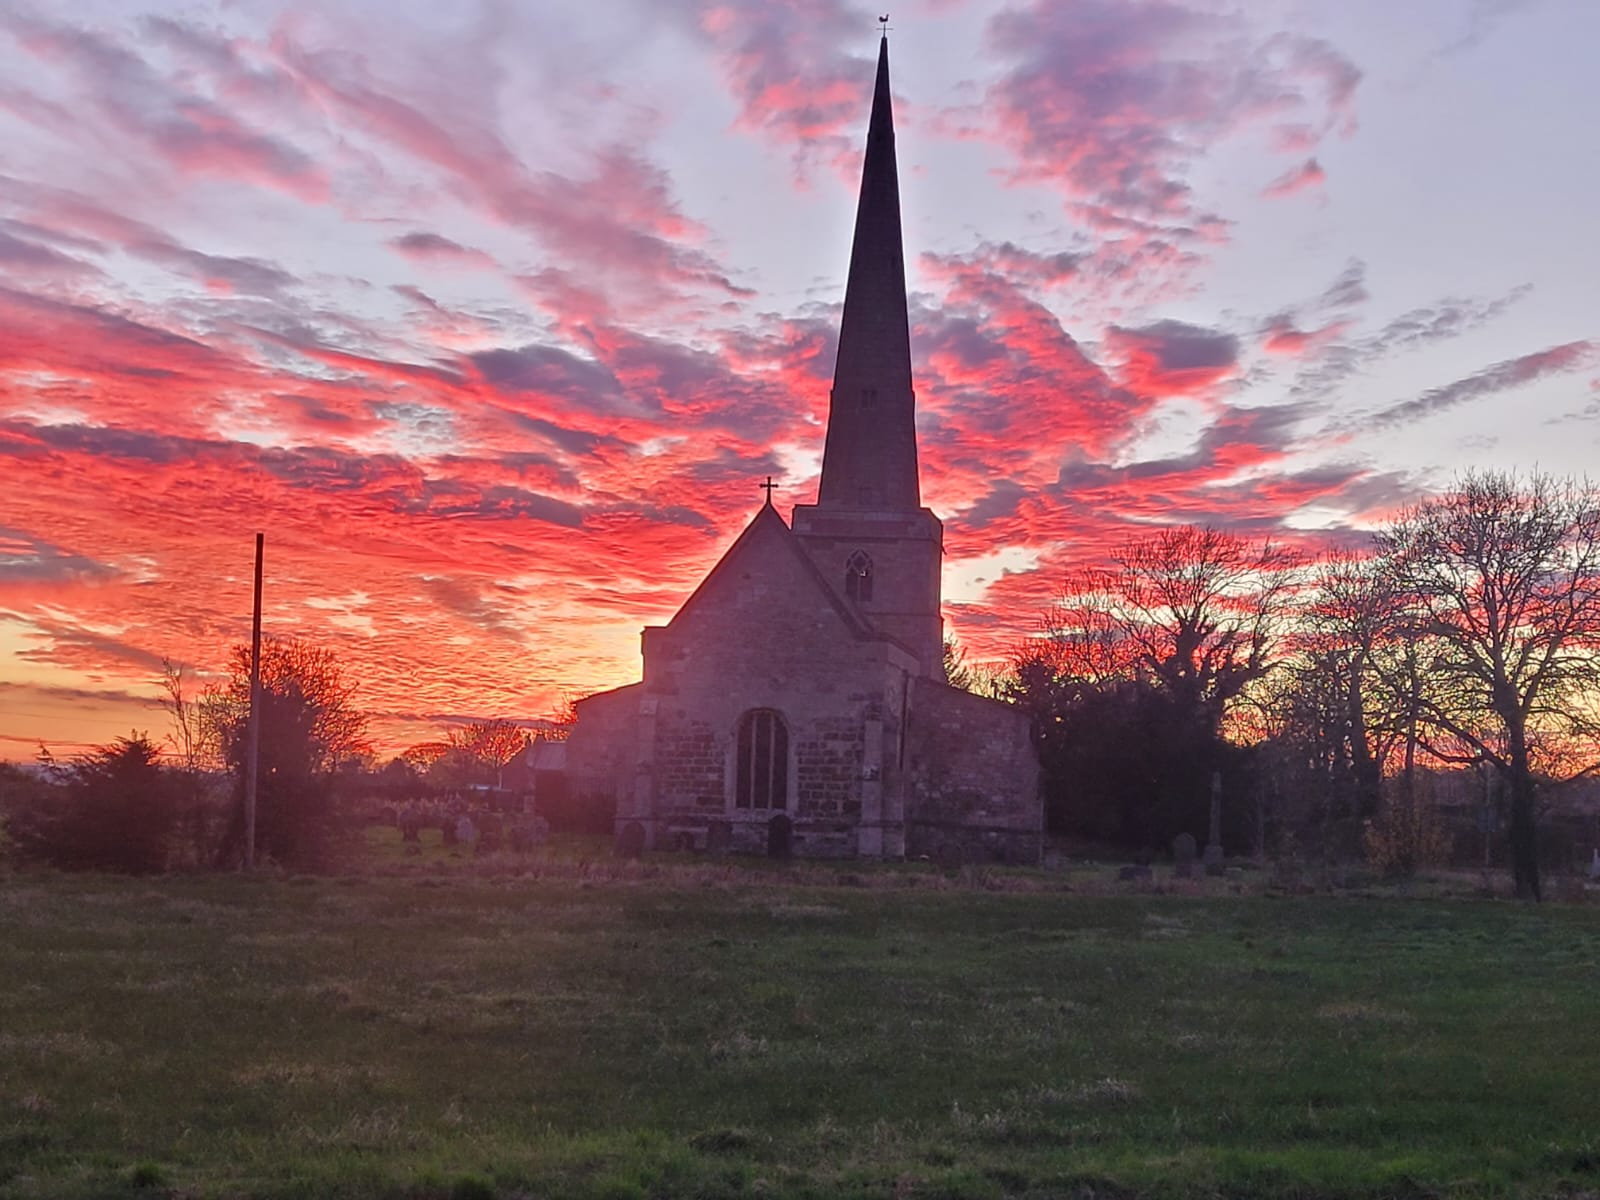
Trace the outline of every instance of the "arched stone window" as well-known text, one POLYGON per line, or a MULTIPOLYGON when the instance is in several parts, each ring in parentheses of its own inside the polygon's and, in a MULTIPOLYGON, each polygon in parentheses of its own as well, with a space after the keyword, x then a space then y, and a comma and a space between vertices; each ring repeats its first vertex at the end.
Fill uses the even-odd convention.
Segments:
POLYGON ((767 809, 783 809, 787 807, 788 787, 788 731, 782 716, 772 709, 754 709, 740 719, 737 735, 735 781, 735 805, 740 808, 767 809))
POLYGON ((846 563, 845 591, 848 598, 858 602, 871 601, 873 594, 872 561, 864 551, 856 551, 846 563))

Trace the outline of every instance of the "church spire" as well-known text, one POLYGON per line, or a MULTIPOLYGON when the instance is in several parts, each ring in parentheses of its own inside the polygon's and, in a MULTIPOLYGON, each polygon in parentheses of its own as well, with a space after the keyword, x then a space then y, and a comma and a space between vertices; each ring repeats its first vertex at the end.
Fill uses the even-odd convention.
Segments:
POLYGON ((887 35, 881 41, 838 349, 818 499, 818 507, 896 511, 917 510, 920 506, 904 263, 888 62, 887 35))

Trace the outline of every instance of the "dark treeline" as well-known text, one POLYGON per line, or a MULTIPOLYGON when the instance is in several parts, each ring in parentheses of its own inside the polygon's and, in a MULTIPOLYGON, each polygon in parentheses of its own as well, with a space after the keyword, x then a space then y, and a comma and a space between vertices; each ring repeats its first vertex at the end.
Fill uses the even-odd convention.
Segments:
MULTIPOLYGON (((232 869, 244 861, 246 766, 250 709, 250 650, 237 646, 221 679, 195 694, 184 672, 168 663, 160 684, 171 731, 159 741, 138 730, 66 763, 43 752, 33 772, 0 764, 0 848, 16 859, 70 869, 149 873, 175 869, 232 869)), ((363 826, 376 819, 396 823, 402 813, 443 828, 472 806, 521 806, 526 783, 512 765, 532 741, 528 730, 506 719, 468 723, 379 766, 367 734, 368 716, 356 704, 357 685, 330 651, 301 640, 265 638, 262 645, 255 852, 258 859, 298 870, 324 870, 349 859, 363 826)), ((566 797, 551 795, 552 813, 568 829, 594 826, 553 803, 566 797)), ((537 737, 557 741, 566 734, 563 721, 542 722, 537 737)))
MULTIPOLYGON (((42 752, 37 772, 7 771, 1 815, 14 857, 70 869, 101 869, 139 873, 236 865, 243 859, 245 766, 250 703, 250 651, 242 646, 233 650, 225 678, 191 696, 183 671, 168 664, 161 683, 172 732, 160 743, 137 731, 65 764, 42 752)), ((289 867, 320 869, 338 857, 347 826, 335 801, 342 778, 368 761, 367 718, 354 704, 354 688, 331 652, 298 640, 266 638, 262 646, 256 842, 260 855, 289 867)))
POLYGON ((1478 472, 1389 521, 1364 550, 1307 562, 1280 547, 1201 527, 1171 528, 1125 544, 1107 565, 1074 573, 1041 625, 986 687, 1030 710, 1044 769, 1052 831, 1133 852, 1158 850, 1182 831, 1205 839, 1214 777, 1226 791, 1224 845, 1267 853, 1291 844, 1333 858, 1364 854, 1386 869, 1405 871, 1442 854, 1442 837, 1429 800, 1440 772, 1474 766, 1504 809, 1509 855, 1519 896, 1539 897, 1538 817, 1555 784, 1585 774, 1595 765, 1600 668, 1600 495, 1586 482, 1478 472))

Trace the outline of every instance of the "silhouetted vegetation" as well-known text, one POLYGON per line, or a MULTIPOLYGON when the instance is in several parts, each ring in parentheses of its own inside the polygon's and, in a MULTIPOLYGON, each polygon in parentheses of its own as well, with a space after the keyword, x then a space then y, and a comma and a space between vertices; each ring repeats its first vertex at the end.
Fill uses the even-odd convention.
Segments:
POLYGON ((1511 863, 1520 896, 1539 897, 1539 812, 1553 785, 1595 767, 1600 664, 1600 495, 1588 484, 1537 476, 1474 472, 1446 493, 1403 512, 1374 536, 1369 554, 1334 553, 1310 571, 1281 551, 1209 529, 1175 528, 1127 543, 1107 567, 1078 572, 1066 581, 1061 598, 1013 655, 1003 693, 1030 711, 1044 766, 1051 829, 1137 852, 1163 846, 1179 831, 1199 835, 1207 828, 1206 782, 1215 771, 1225 781, 1225 843, 1260 853, 1278 843, 1332 858, 1364 854, 1387 871, 1405 872, 1444 854, 1448 839, 1432 809, 1434 782, 1464 769, 1489 771, 1491 780, 1454 789, 1497 797, 1506 809, 1511 863))
MULTIPOLYGON (((341 824, 335 803, 335 779, 342 766, 370 754, 366 715, 354 705, 355 684, 347 678, 332 652, 301 641, 266 638, 262 644, 256 852, 279 863, 308 868, 326 865, 337 851, 341 824)), ((240 645, 233 652, 228 680, 206 691, 200 702, 207 735, 233 778, 237 800, 217 857, 220 866, 235 863, 242 857, 245 830, 243 803, 250 706, 250 650, 240 645)))
POLYGON ((1129 542, 1113 555, 1111 566, 1081 570, 1068 579, 1060 601, 1045 616, 1040 635, 1027 641, 1014 656, 1008 692, 1031 713, 1044 769, 1048 819, 1052 830, 1139 850, 1164 846, 1178 833, 1207 831, 1212 776, 1225 773, 1237 789, 1243 756, 1225 737, 1226 722, 1237 701, 1273 667, 1292 592, 1294 557, 1270 543, 1254 543, 1214 530, 1182 526, 1129 542))
POLYGON ((26 786, 14 776, 7 791, 13 792, 4 817, 12 854, 21 861, 41 863, 69 870, 97 870, 143 874, 166 870, 172 850, 171 837, 179 811, 173 777, 160 765, 161 750, 142 733, 135 732, 62 765, 45 759, 41 775, 26 786))

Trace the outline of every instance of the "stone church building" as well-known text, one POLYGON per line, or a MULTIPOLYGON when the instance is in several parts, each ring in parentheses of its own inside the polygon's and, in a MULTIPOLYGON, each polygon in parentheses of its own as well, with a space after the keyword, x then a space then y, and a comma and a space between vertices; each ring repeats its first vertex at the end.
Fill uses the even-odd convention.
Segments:
POLYGON ((624 849, 671 848, 882 859, 927 856, 943 861, 1038 861, 1044 821, 1028 719, 1014 708, 945 683, 941 606, 942 523, 920 500, 901 220, 885 39, 880 50, 817 501, 794 507, 789 523, 768 500, 668 624, 643 630, 643 681, 580 700, 567 751, 570 782, 595 803, 615 803, 617 844, 624 849))

